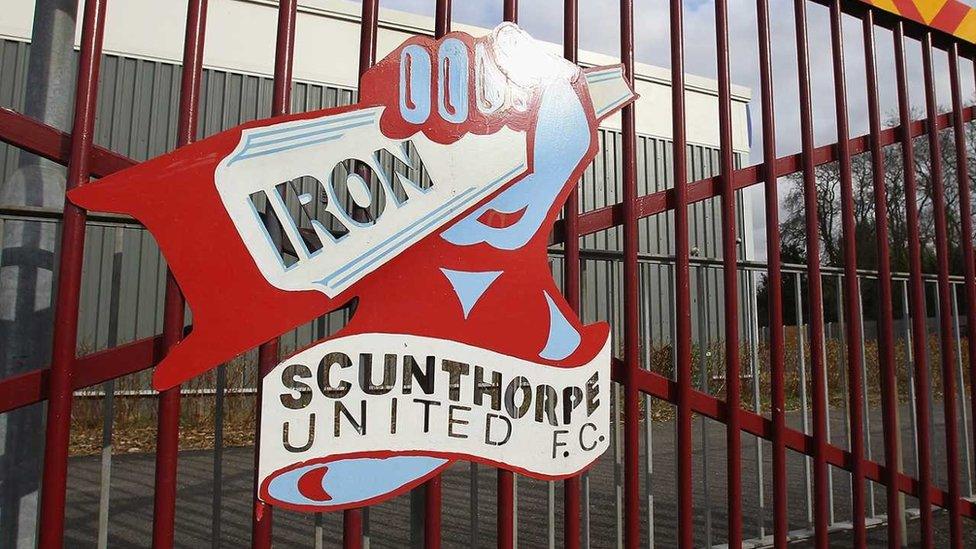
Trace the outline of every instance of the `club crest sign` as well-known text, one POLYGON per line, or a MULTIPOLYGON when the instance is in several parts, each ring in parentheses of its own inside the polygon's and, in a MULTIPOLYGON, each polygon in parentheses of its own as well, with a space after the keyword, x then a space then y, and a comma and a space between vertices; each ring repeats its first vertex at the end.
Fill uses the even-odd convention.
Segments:
POLYGON ((459 459, 482 462, 541 479, 565 478, 587 468, 609 445, 611 340, 607 323, 583 325, 556 287, 547 257, 548 235, 565 199, 598 151, 598 123, 636 98, 618 65, 584 70, 552 54, 513 24, 503 24, 482 38, 454 32, 441 39, 411 38, 363 75, 359 104, 247 123, 68 193, 82 208, 132 214, 153 233, 193 313, 193 331, 157 365, 152 379, 159 390, 170 388, 287 331, 345 307, 352 317, 341 331, 285 359, 263 378, 258 477, 260 499, 268 504, 305 511, 336 510, 379 502, 416 486, 459 459))

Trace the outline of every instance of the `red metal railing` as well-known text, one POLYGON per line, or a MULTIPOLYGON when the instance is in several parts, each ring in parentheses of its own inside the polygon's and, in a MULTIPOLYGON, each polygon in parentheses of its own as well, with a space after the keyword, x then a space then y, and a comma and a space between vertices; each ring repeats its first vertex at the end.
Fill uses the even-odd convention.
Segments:
MULTIPOLYGON (((581 216, 574 190, 555 235, 565 246, 564 292, 575 311, 580 309, 580 236, 623 226, 623 356, 614 366, 614 380, 624 385, 624 542, 637 548, 641 535, 639 419, 642 393, 673 403, 677 409, 677 527, 680 546, 695 544, 692 454, 692 417, 696 413, 726 424, 728 532, 729 546, 739 545, 743 539, 742 432, 772 441, 774 544, 780 548, 788 542, 787 448, 813 457, 814 544, 829 546, 829 467, 851 471, 854 545, 866 545, 866 482, 887 486, 887 540, 891 548, 901 543, 900 495, 907 494, 919 499, 921 546, 933 547, 933 505, 948 510, 951 545, 963 546, 962 517, 976 518, 976 504, 961 497, 959 456, 956 361, 952 330, 939 330, 947 473, 946 490, 933 485, 925 317, 926 304, 913 139, 925 135, 932 158, 932 181, 940 326, 952 326, 950 243, 940 132, 951 128, 954 140, 967 309, 976 304, 976 278, 965 125, 976 117, 973 107, 963 107, 959 68, 961 56, 976 57, 974 46, 921 24, 851 1, 815 0, 828 7, 837 127, 836 144, 815 147, 806 0, 794 0, 801 153, 777 157, 768 0, 756 0, 764 163, 736 170, 733 157, 728 1, 715 0, 720 152, 719 175, 690 183, 687 150, 682 1, 670 1, 673 155, 672 189, 638 197, 635 111, 632 105, 622 110, 622 202, 581 216), (770 419, 741 407, 736 216, 737 190, 763 183, 767 232, 771 410, 770 419), (786 413, 778 177, 800 173, 804 189, 813 421, 811 436, 787 426, 786 413), (721 202, 726 379, 725 400, 693 389, 689 204, 716 196, 721 202), (841 184, 844 318, 850 414, 850 451, 828 440, 822 273, 815 167, 838 161, 841 184), (904 177, 918 446, 918 471, 915 478, 898 469, 898 392, 894 341, 891 257, 884 174, 885 146, 900 145, 904 177), (853 155, 870 153, 873 172, 880 312, 878 332, 882 414, 885 434, 884 464, 865 458, 861 305, 851 165, 853 155), (639 248, 637 220, 666 211, 674 211, 675 343, 676 381, 641 367, 639 248), (869 134, 851 138, 849 128, 842 20, 845 14, 861 18, 868 98, 869 134), (899 126, 882 130, 874 32, 879 26, 893 31, 899 126), (922 43, 926 119, 912 121, 904 45, 906 34, 922 43), (947 50, 952 104, 950 112, 939 114, 932 57, 934 48, 947 50)), ((40 547, 59 547, 63 544, 68 446, 73 391, 150 367, 182 336, 184 303, 174 282, 168 278, 163 336, 76 358, 82 256, 87 212, 65 203, 51 369, 0 380, 0 413, 47 399, 48 413, 41 505, 40 547)), ((93 145, 92 138, 106 0, 85 2, 73 133, 67 135, 9 110, 0 110, 0 140, 68 166, 68 189, 131 165, 133 161, 93 145)), ((176 387, 159 395, 153 544, 160 548, 174 545, 180 394, 176 387)), ((206 23, 207 0, 191 0, 188 8, 178 135, 181 146, 195 140, 206 23)), ((283 0, 279 3, 272 115, 289 112, 297 1, 283 0)), ((514 478, 511 472, 497 471, 498 546, 513 547, 514 478)), ((441 545, 441 478, 435 476, 424 485, 424 541, 427 548, 441 545)), ((379 1, 363 0, 359 66, 360 75, 375 62, 379 1)), ((569 548, 580 545, 580 478, 564 482, 564 541, 569 548)), ((620 0, 620 43, 626 78, 634 80, 634 8, 632 0, 620 0)), ((578 53, 578 1, 564 1, 564 56, 575 63, 578 53)), ((273 513, 254 497, 252 546, 271 547, 273 513)), ((343 546, 362 546, 363 509, 344 511, 343 546)), ((436 0, 435 36, 451 30, 451 0, 436 0)), ((259 348, 259 371, 263 375, 278 362, 278 341, 269 341, 259 348)), ((504 0, 503 20, 518 21, 518 1, 504 0)), ((966 322, 967 340, 976 342, 976 322, 966 322)), ((969 352, 970 379, 976 376, 976 354, 969 352)), ((976 409, 976 391, 970 386, 971 409, 976 409)))
MULTIPOLYGON (((883 425, 886 433, 898 433, 897 409, 898 402, 893 333, 893 292, 891 278, 891 259, 887 216, 888 208, 884 175, 884 151, 880 144, 881 118, 879 106, 873 13, 869 11, 862 20, 865 66, 867 78, 869 121, 871 140, 871 152, 875 206, 876 240, 879 252, 879 298, 882 305, 879 322, 878 345, 882 392, 883 425)), ((898 463, 900 449, 898 435, 885 436, 885 464, 898 463)), ((900 513, 892 511, 889 515, 889 546, 897 544, 902 526, 900 513)), ((899 493, 895 490, 887 490, 887 509, 899 509, 900 503, 899 493)), ((890 486, 896 483, 896 468, 889 467, 885 476, 886 483, 890 486)))
MULTIPOLYGON (((154 504, 153 547, 173 547, 176 514, 177 472, 179 441, 181 386, 177 386, 160 393, 157 417, 158 424, 156 456, 154 504)), ((177 137, 179 146, 191 144, 197 137, 200 85, 202 77, 206 22, 207 0, 192 0, 188 5, 181 85, 177 137)), ((163 352, 168 352, 182 339, 185 322, 185 303, 179 287, 171 272, 167 271, 164 303, 163 352)))

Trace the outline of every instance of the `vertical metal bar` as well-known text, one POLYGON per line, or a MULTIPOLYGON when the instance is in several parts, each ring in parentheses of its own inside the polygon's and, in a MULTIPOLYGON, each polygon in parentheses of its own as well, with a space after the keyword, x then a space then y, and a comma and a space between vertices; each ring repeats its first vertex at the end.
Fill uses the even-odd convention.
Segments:
POLYGON ((965 461, 967 495, 971 496, 973 492, 972 461, 970 447, 970 440, 969 421, 965 403, 965 383, 961 380, 965 380, 962 359, 960 315, 958 300, 958 285, 953 282, 951 292, 952 302, 953 336, 956 352, 957 377, 961 381, 957 384, 961 424, 963 438, 962 444, 965 461))
POLYGON ((223 455, 224 416, 225 412, 224 407, 227 378, 225 365, 221 364, 217 369, 217 376, 215 392, 214 417, 214 446, 212 470, 213 488, 212 498, 211 535, 211 541, 212 549, 220 549, 222 542, 222 495, 223 479, 222 475, 223 455))
MULTIPOLYGON (((728 521, 728 545, 735 548, 742 540, 741 432, 741 382, 738 323, 738 280, 736 224, 736 202, 733 174, 735 169, 733 152, 730 73, 729 64, 728 13, 727 0, 715 0, 717 66, 718 72, 720 151, 721 202, 725 343, 727 421, 727 489, 728 521)), ((753 378, 753 385, 757 385, 758 379, 753 378)), ((775 156, 769 161, 775 162, 775 156)))
MULTIPOLYGON (((578 181, 570 193, 564 208, 564 275, 563 288, 567 301, 574 312, 580 314, 580 253, 578 220, 579 212, 578 181)), ((580 541, 580 476, 572 476, 563 482, 563 509, 564 513, 563 532, 564 545, 568 549, 578 549, 580 541)), ((578 0, 564 0, 563 42, 565 58, 574 64, 578 63, 578 0)))
POLYGON ((503 10, 503 20, 507 22, 518 23, 518 0, 505 0, 503 10))
POLYGON ((547 540, 549 549, 555 549, 556 543, 555 514, 556 499, 555 496, 555 484, 552 480, 547 483, 547 540))
POLYGON ((590 549, 591 545, 591 520, 590 507, 591 503, 590 490, 590 478, 589 471, 585 471, 580 477, 580 501, 581 517, 580 534, 582 539, 581 544, 583 549, 590 549))
MULTIPOLYGON (((839 347, 844 350, 846 346, 844 312, 844 302, 842 289, 843 285, 843 275, 839 273, 836 277, 836 312, 840 325, 838 332, 839 347)), ((832 526, 835 522, 834 474, 832 470, 828 469, 827 485, 829 517, 828 524, 832 526)), ((851 439, 850 425, 850 399, 844 399, 844 428, 848 443, 851 439)), ((832 435, 829 399, 824 413, 826 429, 824 434, 829 445, 833 439, 832 435)), ((827 373, 829 369, 828 363, 823 370, 823 380, 825 394, 830 395, 830 388, 827 373)), ((845 368, 845 356, 840 354, 837 367, 842 372, 845 368)), ((844 386, 844 392, 849 393, 849 380, 841 375, 844 386)), ((825 338, 824 347, 825 365, 827 359, 825 338)), ((831 330, 828 329, 827 338, 831 339, 831 330)))
MULTIPOLYGON (((961 519, 959 506, 960 500, 956 395, 954 363, 954 351, 952 342, 949 267, 949 241, 946 219, 946 202, 939 131, 936 124, 938 109, 933 69, 931 32, 926 32, 922 40, 928 140, 932 164, 931 177, 933 209, 936 243, 939 312, 940 326, 940 347, 943 382, 943 399, 945 424, 948 492, 949 496, 947 506, 949 517, 951 547, 962 547, 961 519)), ((950 67, 957 58, 956 48, 950 48, 950 67)))
POLYGON ((324 538, 323 517, 323 513, 316 513, 314 519, 314 549, 324 549, 324 538))
MULTIPOLYGON (((763 441, 761 437, 755 437, 756 475, 756 502, 757 506, 755 517, 757 528, 757 535, 760 539, 765 537, 765 509, 764 472, 763 441)), ((750 375, 753 381, 752 386, 754 413, 762 415, 762 403, 760 385, 759 361, 757 353, 758 343, 755 332, 750 330, 747 336, 750 375)), ((755 284, 753 272, 747 272, 745 295, 755 296, 755 284)), ((755 313, 747 310, 747 315, 755 313)))
MULTIPOLYGON (((445 35, 451 31, 451 18, 452 4, 451 0, 437 0, 435 7, 435 37, 439 38, 445 35)), ((504 0, 507 2, 513 1, 511 0, 504 0)), ((506 12, 509 10, 506 6, 506 12)))
MULTIPOLYGON (((861 374, 862 380, 868 380, 866 364, 866 340, 864 322, 863 298, 858 301, 858 321, 860 325, 861 338, 860 342, 861 352, 861 374)), ((865 453, 865 460, 873 461, 870 414, 864 412, 863 419, 863 425, 865 453)), ((867 517, 876 518, 875 491, 874 482, 866 482, 866 489, 867 517)), ((862 402, 862 410, 868 410, 869 389, 867 381, 863 381, 861 394, 859 396, 862 402)), ((862 281, 862 277, 858 277, 859 294, 862 281)))
MULTIPOLYGON (((691 353, 690 282, 689 258, 690 250, 688 202, 688 179, 684 65, 683 32, 683 6, 681 0, 670 0, 670 35, 673 154, 673 185, 675 193, 674 229, 675 233, 675 261, 676 365, 678 386, 677 405, 677 428, 678 456, 689 457, 693 454, 691 397, 692 391, 691 353)), ((679 459, 677 468, 678 508, 678 538, 680 548, 692 548, 694 541, 693 525, 694 521, 693 486, 691 459, 679 459)), ((633 109, 629 107, 630 119, 633 120, 633 109)))
POLYGON ((364 549, 370 549, 370 507, 362 508, 362 526, 361 547, 364 549))
MULTIPOLYGON (((59 548, 63 544, 67 470, 72 400, 72 368, 76 357, 80 291, 84 251, 86 212, 65 200, 57 283, 51 365, 48 383, 49 397, 47 411, 43 474, 42 479, 38 546, 43 549, 59 548)), ((89 0, 85 5, 75 97, 73 126, 65 189, 72 189, 89 182, 89 161, 93 138, 99 68, 104 27, 106 0, 89 0)))
MULTIPOLYGON (((976 306, 976 256, 973 244, 972 200, 969 177, 965 127, 962 119, 963 115, 962 98, 960 87, 958 66, 959 62, 958 44, 954 41, 950 51, 950 82, 952 93, 953 123, 953 132, 955 140, 956 168, 961 225, 960 229, 965 279, 965 291, 967 311, 973 311, 976 306)), ((967 314, 968 367, 970 383, 970 414, 976 414, 976 351, 976 319, 972 319, 973 314, 967 314)), ((972 492, 972 468, 967 466, 970 482, 970 496, 972 492)), ((967 457, 969 459, 970 445, 966 443, 967 457)), ((976 430, 972 435, 972 440, 976 442, 976 430)), ((960 387, 964 384, 960 373, 960 387)), ((972 425, 976 428, 976 418, 972 425)), ((963 416, 965 421, 965 410, 963 416)))
POLYGON ((480 546, 479 492, 478 464, 472 461, 469 465, 469 495, 470 499, 469 510, 469 517, 470 521, 469 528, 470 540, 469 538, 470 549, 476 549, 480 546))
MULTIPOLYGON (((442 489, 441 476, 437 475, 425 483, 424 526, 424 534, 425 548, 440 548, 441 536, 441 509, 442 489)), ((451 31, 451 11, 452 5, 451 0, 437 0, 435 7, 435 37, 439 39, 451 31)))
MULTIPOLYGON (((108 548, 108 534, 111 482, 113 420, 114 416, 114 400, 115 380, 110 380, 102 385, 104 394, 103 407, 102 447, 101 460, 97 548, 102 549, 108 548)), ((119 286, 113 284, 113 299, 118 292, 119 286)), ((115 266, 114 270, 119 267, 115 266)))
MULTIPOLYGON (((173 547, 174 541, 180 417, 181 386, 177 385, 162 392, 159 396, 157 418, 158 425, 156 453, 153 528, 153 546, 157 548, 173 547)), ((185 33, 177 137, 177 146, 184 146, 196 140, 199 110, 199 100, 206 26, 207 0, 194 0, 188 3, 185 33)), ((182 339, 185 322, 185 301, 171 271, 167 270, 163 322, 163 344, 166 353, 182 339)))
MULTIPOLYGON (((362 2, 361 15, 358 73, 361 79, 367 70, 375 63, 378 21, 378 0, 366 0, 362 2)), ((363 540, 363 512, 360 508, 344 510, 343 515, 343 546, 347 549, 354 549, 362 546, 363 540)))
MULTIPOLYGON (((774 545, 779 549, 785 547, 788 540, 788 505, 785 431, 786 427, 785 394, 785 345, 783 325, 781 248, 778 183, 775 166, 777 155, 770 33, 769 0, 757 0, 757 25, 758 31, 763 150, 763 167, 767 245, 767 280, 769 325, 770 329, 769 354, 771 376, 772 454, 774 525, 774 545)), ((798 306, 797 332, 799 336, 802 323, 802 315, 798 306)), ((801 340, 799 349, 802 370, 803 349, 801 340)), ((797 291, 799 291, 799 274, 797 274, 797 291)), ((807 461, 807 477, 809 481, 809 466, 807 461)))
POLYGON ((497 545, 499 549, 510 549, 514 546, 513 523, 514 497, 514 481, 512 472, 499 469, 497 477, 497 507, 498 511, 497 520, 497 545))
POLYGON ((375 64, 377 52, 377 43, 378 21, 379 0, 366 0, 362 2, 361 16, 359 64, 358 68, 360 80, 366 71, 375 64))
MULTIPOLYGON (((500 549, 506 549, 514 547, 515 532, 514 515, 515 496, 514 475, 510 470, 498 469, 496 482, 497 496, 497 519, 496 523, 497 545, 500 549)), ((449 31, 451 4, 450 0, 438 0, 435 21, 438 37, 449 31)), ((518 9, 517 0, 503 0, 503 19, 508 22, 517 23, 518 19, 518 9)))
MULTIPOLYGON (((274 75, 272 89, 272 116, 280 116, 290 111, 295 31, 297 12, 297 0, 279 0, 276 37, 274 75)), ((258 357, 258 373, 256 407, 255 453, 254 464, 252 531, 252 547, 256 549, 266 549, 271 547, 272 539, 273 511, 271 507, 258 500, 258 480, 257 475, 260 450, 260 416, 262 400, 262 378, 276 366, 279 359, 279 339, 275 338, 259 346, 258 357)))
POLYGON ((513 547, 518 547, 518 525, 519 515, 518 511, 519 507, 519 491, 518 486, 519 482, 519 478, 516 474, 513 478, 513 487, 512 510, 513 535, 512 540, 513 547))
POLYGON ((874 11, 868 9, 862 20, 862 24, 869 117, 873 187, 875 199, 875 230, 878 253, 879 313, 878 348, 881 379, 885 462, 886 467, 883 481, 886 487, 888 547, 900 547, 902 540, 901 494, 896 484, 900 472, 900 428, 898 420, 898 386, 894 350, 893 291, 892 287, 888 219, 888 210, 884 151, 880 142, 881 128, 881 119, 878 94, 874 24, 874 11))
MULTIPOLYGON (((614 526, 615 542, 614 547, 620 548, 624 547, 625 496, 623 483, 624 469, 624 428, 621 422, 625 420, 622 411, 625 396, 623 386, 619 384, 614 384, 611 395, 612 420, 611 427, 611 442, 614 471, 614 526)), ((615 273, 617 264, 613 261, 612 265, 615 273)))
MULTIPOLYGON (((104 385, 102 444, 99 508, 97 548, 104 549, 108 546, 108 531, 111 485, 112 454, 113 448, 112 440, 114 419, 114 400, 115 380, 109 380, 104 385)), ((107 344, 110 349, 118 344, 118 338, 123 239, 124 228, 117 228, 112 231, 114 235, 114 249, 112 257, 112 272, 107 344)))
MULTIPOLYGON (((915 408, 914 376, 912 366, 913 362, 912 355, 911 337, 909 313, 908 280, 904 278, 901 285, 901 295, 903 331, 903 341, 906 357, 905 366, 907 377, 907 386, 908 410, 910 425, 913 462, 917 467, 918 459, 917 432, 917 420, 915 408)), ((898 512, 900 516, 901 525, 900 538, 902 547, 908 547, 908 517, 905 504, 905 493, 899 493, 898 512)), ((901 472, 905 470, 903 453, 900 449, 897 458, 898 468, 901 472)), ((899 430, 899 444, 903 443, 899 430)), ((896 422, 900 422, 899 416, 896 414, 896 422)))
POLYGON ((904 328, 904 339, 906 347, 906 367, 908 375, 909 409, 911 424, 914 463, 916 468, 916 478, 919 460, 918 435, 918 421, 916 409, 916 404, 914 362, 911 327, 912 323, 910 308, 909 293, 909 280, 902 280, 902 301, 904 328))
POLYGON ((646 474, 645 481, 645 485, 647 508, 647 522, 648 534, 647 547, 651 548, 655 548, 655 525, 654 520, 655 508, 654 495, 651 489, 653 477, 653 421, 651 408, 653 404, 653 398, 646 394, 644 398, 645 422, 645 437, 646 443, 645 470, 646 474))
MULTIPOLYGON (((639 444, 639 392, 635 377, 640 367, 640 334, 639 308, 640 290, 638 260, 639 243, 637 229, 638 224, 636 206, 637 194, 635 109, 632 103, 622 109, 622 160, 623 245, 623 287, 624 363, 625 367, 624 390, 624 443, 625 543, 627 547, 636 548, 640 541, 639 444)), ((620 0, 620 48, 625 78, 633 87, 634 79, 634 43, 633 0, 620 0)), ((689 414, 689 438, 690 443, 690 418, 689 414)))
MULTIPOLYGON (((926 296, 928 296, 928 288, 932 285, 934 300, 933 299, 934 312, 933 316, 936 320, 936 335, 940 334, 942 329, 940 318, 940 306, 937 293, 937 280, 931 284, 926 280, 926 296)), ((936 433, 935 414, 935 407, 936 405, 933 385, 930 383, 928 387, 929 416, 929 433, 936 433)), ((928 334, 926 334, 926 341, 928 341, 928 334)))
MULTIPOLYGON (((804 337, 805 325, 803 321, 803 305, 801 287, 801 274, 797 271, 794 275, 794 294, 796 325, 797 331, 798 365, 800 385, 800 391, 802 422, 803 433, 808 435, 811 431, 807 389, 806 362, 804 337)), ((812 456, 806 455, 803 459, 804 463, 805 491, 805 501, 808 524, 813 525, 813 503, 811 490, 812 486, 811 474, 812 470, 812 456)))
MULTIPOLYGON (((698 339, 699 390, 708 395, 708 369, 709 341, 707 325, 708 321, 705 303, 705 269, 704 264, 698 264, 695 269, 696 273, 696 302, 698 339)), ((713 546, 712 529, 711 497, 709 486, 710 473, 709 468, 709 455, 710 451, 708 440, 707 418, 701 414, 700 419, 701 457, 702 466, 701 475, 702 494, 705 507, 705 547, 713 546)), ((730 521, 734 520, 730 515, 730 521)), ((729 546, 734 546, 731 542, 729 546)))
POLYGON ((442 476, 436 475, 425 483, 424 518, 424 546, 429 549, 435 549, 441 547, 441 512, 442 490, 442 476))
POLYGON ((842 16, 840 0, 833 0, 830 5, 830 30, 837 132, 843 236, 844 275, 843 280, 845 311, 846 366, 849 384, 851 473, 853 540, 854 546, 863 547, 866 543, 865 508, 867 504, 864 493, 865 484, 864 469, 865 448, 863 419, 864 407, 861 395, 863 390, 862 363, 862 337, 859 316, 860 295, 857 275, 856 226, 854 215, 854 203, 847 103, 846 73, 844 63, 842 16))
POLYGON ((913 138, 911 132, 911 105, 909 101, 907 71, 904 49, 904 34, 903 23, 897 22, 894 28, 894 47, 896 72, 901 152, 903 166, 910 274, 910 294, 915 402, 915 411, 917 419, 917 469, 921 540, 922 548, 931 548, 933 543, 931 498, 930 433, 930 403, 928 394, 929 378, 926 340, 927 330, 926 323, 927 311, 922 269, 919 213, 913 138))
POLYGON ((808 303, 810 330, 811 368, 813 396, 814 482, 814 516, 815 546, 824 549, 828 546, 828 523, 829 472, 826 460, 827 438, 827 423, 826 419, 827 399, 825 380, 824 329, 822 309, 823 301, 818 223, 815 168, 812 154, 814 148, 807 32, 806 0, 794 0, 800 104, 801 135, 803 160, 802 164, 804 191, 808 292, 808 303))
MULTIPOLYGON (((960 176, 959 182, 960 186, 959 192, 962 242, 965 280, 965 291, 967 311, 973 311, 976 306, 976 256, 973 243, 972 200, 968 170, 964 170, 960 176)), ((970 410, 973 431, 971 437, 974 445, 976 442, 976 321, 971 314, 967 313, 968 368, 970 385, 970 410)), ((976 57, 974 59, 974 79, 976 79, 976 57)), ((953 93, 958 95, 957 86, 953 86, 953 93)))
POLYGON ((409 516, 410 528, 410 540, 409 547, 414 548, 421 547, 423 538, 423 523, 424 519, 423 514, 426 486, 422 485, 410 491, 410 512, 409 516))

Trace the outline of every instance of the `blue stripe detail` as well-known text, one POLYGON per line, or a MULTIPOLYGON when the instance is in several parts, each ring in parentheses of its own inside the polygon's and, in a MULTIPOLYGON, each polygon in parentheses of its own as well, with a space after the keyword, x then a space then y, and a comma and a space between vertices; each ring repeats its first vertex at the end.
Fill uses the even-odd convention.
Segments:
POLYGON ((241 160, 263 156, 274 153, 330 141, 341 138, 344 134, 339 134, 335 135, 330 135, 317 139, 302 142, 295 145, 285 146, 249 154, 244 154, 234 157, 228 164, 228 166, 240 160, 241 160))
POLYGON ((596 76, 592 77, 587 76, 587 83, 595 83, 604 81, 612 79, 623 72, 618 69, 610 71, 606 73, 590 73, 596 76))
POLYGON ((372 119, 361 122, 326 129, 326 136, 315 139, 307 139, 312 136, 321 135, 320 131, 307 132, 294 136, 275 139, 260 143, 251 143, 249 138, 243 150, 231 159, 227 165, 231 165, 237 161, 252 158, 320 143, 342 137, 343 133, 333 133, 373 124, 372 119), (254 151, 255 148, 278 144, 279 143, 291 143, 287 145, 254 151))
POLYGON ((606 113, 612 110, 621 104, 632 95, 628 92, 621 96, 613 102, 608 106, 600 110, 596 115, 598 118, 602 116, 606 113))
MULTIPOLYGON (((322 134, 324 130, 316 129, 312 131, 308 131, 292 136, 277 138, 263 141, 259 143, 254 143, 248 142, 245 150, 252 148, 263 147, 280 143, 298 140, 308 137, 322 134)), ((371 124, 372 120, 356 121, 349 124, 324 129, 325 132, 333 132, 355 128, 371 124)))
POLYGON ((375 118, 377 113, 370 111, 364 112, 356 112, 345 116, 335 117, 331 117, 325 120, 315 120, 302 124, 298 124, 285 128, 277 128, 251 133, 247 136, 249 140, 255 140, 269 136, 277 135, 282 133, 316 127, 342 123, 362 119, 375 118))

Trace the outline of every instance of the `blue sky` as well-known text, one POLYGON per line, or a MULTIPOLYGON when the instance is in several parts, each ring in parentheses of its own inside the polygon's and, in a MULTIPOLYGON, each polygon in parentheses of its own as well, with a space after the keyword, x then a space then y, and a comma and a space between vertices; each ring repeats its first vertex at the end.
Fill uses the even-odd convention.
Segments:
MULTIPOLYGON (((798 85, 796 79, 796 56, 792 0, 770 0, 771 25, 778 148, 781 156, 799 151, 798 85)), ((836 141, 835 109, 827 8, 808 1, 809 41, 815 134, 818 146, 836 141)), ((729 0, 731 68, 733 82, 751 88, 757 97, 759 86, 755 0, 729 0)), ((714 78, 716 73, 713 0, 684 0, 686 72, 714 78)), ((670 42, 668 0, 635 0, 635 55, 638 61, 668 67, 670 42)), ((844 16, 845 67, 847 75, 848 105, 852 136, 867 133, 867 102, 861 25, 859 20, 844 16)), ((580 2, 580 48, 615 56, 619 55, 619 0, 586 0, 580 2)), ((559 43, 562 36, 562 0, 523 0, 520 4, 520 25, 538 39, 559 43)), ((897 106, 894 83, 892 33, 879 28, 876 32, 881 108, 886 117, 893 116, 897 106)), ((496 25, 502 18, 502 0, 456 0, 453 4, 453 20, 488 27, 496 25)), ((920 45, 910 39, 906 45, 912 104, 920 111, 924 104, 920 45)), ((380 0, 381 8, 389 8, 427 15, 433 14, 435 0, 380 0)), ((935 63, 939 102, 948 106, 949 96, 946 54, 937 51, 935 63)), ((754 130, 752 163, 761 161, 760 115, 756 98, 751 109, 754 130)), ((963 61, 961 79, 965 97, 972 98, 974 82, 971 62, 963 61)), ((762 190, 750 189, 746 197, 754 202, 754 218, 759 227, 762 223, 762 190)), ((764 249, 765 234, 756 234, 757 252, 764 249)), ((975 6, 976 0, 965 0, 975 6)))

